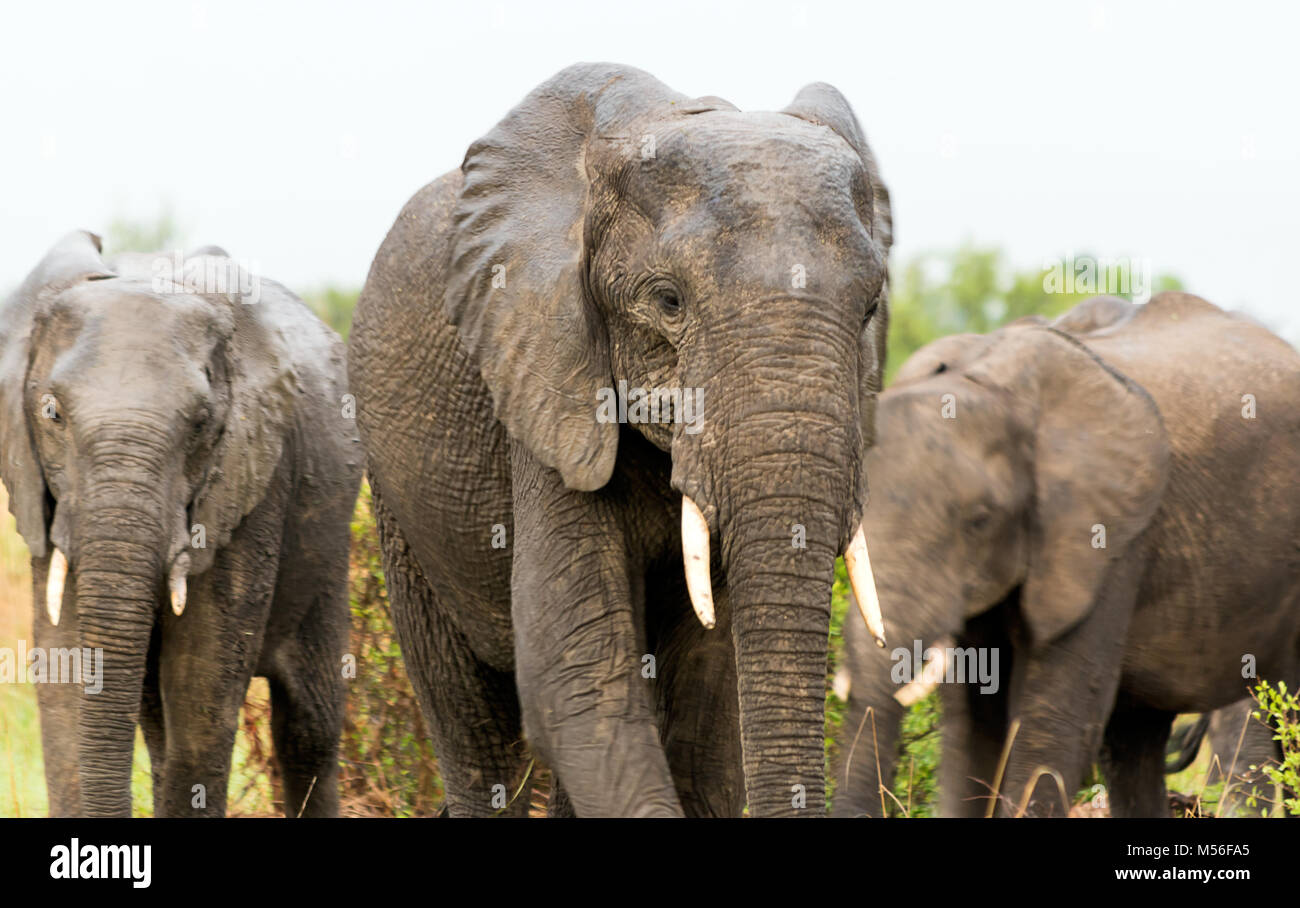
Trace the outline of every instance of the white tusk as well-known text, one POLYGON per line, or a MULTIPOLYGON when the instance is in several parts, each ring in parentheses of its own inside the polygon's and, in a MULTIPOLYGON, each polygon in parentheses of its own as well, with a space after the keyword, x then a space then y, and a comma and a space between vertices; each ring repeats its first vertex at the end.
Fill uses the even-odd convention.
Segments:
POLYGON ((187 592, 187 582, 184 576, 174 577, 170 580, 170 597, 172 610, 176 616, 182 615, 186 604, 187 592))
POLYGON ((847 668, 841 665, 833 676, 832 691, 841 701, 848 702, 851 694, 852 682, 852 678, 847 668))
POLYGON ((895 700, 904 707, 909 707, 926 696, 937 687, 937 683, 921 678, 917 678, 897 690, 894 695, 895 700))
POLYGON ((936 643, 934 648, 940 651, 940 660, 926 664, 913 680, 901 687, 894 695, 895 700, 904 707, 908 707, 926 696, 936 688, 938 684, 946 678, 952 649, 956 642, 950 637, 945 637, 936 643))
POLYGON ((174 563, 169 578, 170 601, 173 612, 177 617, 181 616, 185 608, 187 599, 187 573, 189 565, 189 556, 183 556, 174 563))
POLYGON ((47 574, 46 605, 49 619, 52 625, 58 626, 60 618, 62 602, 68 568, 68 564, 64 553, 55 546, 47 574))
POLYGON ((883 619, 862 525, 860 523, 844 555, 845 564, 849 580, 864 620, 878 647, 886 647, 883 619))
POLYGON ((702 625, 707 629, 715 627, 715 617, 710 570, 710 545, 708 524, 698 506, 687 496, 683 496, 682 513, 682 541, 685 579, 692 606, 702 625))

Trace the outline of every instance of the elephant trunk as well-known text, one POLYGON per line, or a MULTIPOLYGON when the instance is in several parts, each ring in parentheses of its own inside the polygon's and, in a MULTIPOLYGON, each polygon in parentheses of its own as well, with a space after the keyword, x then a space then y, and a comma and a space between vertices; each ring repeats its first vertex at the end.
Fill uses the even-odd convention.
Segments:
MULTIPOLYGON (((674 485, 700 507, 700 516, 712 526, 726 580, 736 658, 743 760, 749 809, 753 816, 817 816, 825 813, 824 709, 831 601, 836 559, 853 535, 861 438, 856 382, 854 340, 809 322, 806 305, 800 312, 813 352, 772 356, 755 349, 738 354, 706 392, 711 403, 698 446, 679 438, 674 447, 674 485)), ((686 544, 691 516, 685 513, 683 529, 686 544)), ((690 552, 686 552, 688 583, 691 578, 690 552)))
MULTIPOLYGON (((753 538, 753 528, 743 548, 729 563, 728 582, 736 656, 743 756, 749 809, 752 816, 815 816, 825 812, 824 704, 831 593, 835 554, 830 545, 792 551, 790 536, 778 529, 760 539, 753 538)), ((756 513, 751 519, 767 521, 756 513)))
POLYGON ((167 537, 157 471, 135 461, 140 446, 126 447, 109 443, 101 446, 82 498, 74 533, 74 555, 71 566, 82 646, 91 652, 95 661, 102 657, 98 690, 88 689, 83 696, 79 732, 81 793, 83 812, 91 816, 129 816, 131 811, 130 779, 135 736, 151 634, 158 615, 167 537))

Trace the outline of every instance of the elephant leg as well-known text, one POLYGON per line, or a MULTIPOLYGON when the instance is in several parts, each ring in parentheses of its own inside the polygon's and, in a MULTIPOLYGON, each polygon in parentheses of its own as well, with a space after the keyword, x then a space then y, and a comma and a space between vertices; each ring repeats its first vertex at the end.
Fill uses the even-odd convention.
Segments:
POLYGON ((996 689, 985 691, 979 682, 967 679, 966 683, 940 683, 942 740, 939 775, 940 797, 940 815, 947 817, 983 817, 988 813, 989 799, 995 795, 995 785, 1008 725, 1009 681, 1013 670, 1010 640, 1005 631, 1005 615, 991 612, 971 619, 957 641, 957 647, 984 653, 985 664, 993 665, 992 656, 997 653, 996 689))
POLYGON ((1012 633, 1018 644, 1011 667, 1008 713, 1008 735, 1015 731, 1000 788, 1000 815, 1016 815, 1023 808, 1025 815, 1065 815, 1084 781, 1085 774, 1100 755, 1104 731, 1115 706, 1142 561, 1131 559, 1115 561, 1088 616, 1053 640, 1030 644, 1028 627, 1017 623, 1012 633))
POLYGON ((267 674, 271 697, 273 749, 284 780, 285 813, 287 817, 337 817, 339 809, 338 744, 342 730, 346 695, 341 663, 346 625, 337 613, 339 602, 333 591, 326 589, 312 606, 300 611, 293 602, 295 583, 285 583, 283 577, 273 609, 273 614, 304 614, 296 636, 276 647, 267 674))
POLYGON ((253 671, 255 653, 260 640, 238 641, 238 632, 227 628, 215 629, 205 615, 225 607, 225 598, 211 595, 211 582, 192 587, 185 613, 179 617, 165 611, 160 674, 164 724, 166 731, 162 786, 162 808, 157 815, 169 817, 225 816, 232 755, 239 715, 253 671))
POLYGON ((1102 763, 1108 787, 1107 795, 1112 817, 1169 817, 1169 803, 1164 774, 1165 764, 1164 751, 1175 714, 1124 703, 1122 695, 1106 726, 1102 754, 1102 763))
POLYGON ((267 551, 279 552, 284 525, 284 489, 276 489, 245 520, 234 538, 217 555, 212 569, 190 580, 188 603, 180 616, 162 607, 159 671, 166 735, 161 816, 225 816, 233 747, 239 714, 262 649, 275 588, 277 561, 267 558, 267 551))
POLYGON ((1120 678, 1120 655, 1100 643, 1084 641, 1093 629, 1084 625, 1063 638, 1028 654, 1013 669, 1013 686, 1009 711, 1011 723, 1019 722, 999 789, 999 815, 1017 815, 1022 808, 1030 816, 1064 816, 1082 785, 1085 774, 1100 752, 1103 732, 1113 705, 1120 678))
POLYGON ((684 575, 680 566, 669 567, 663 574, 672 579, 663 591, 650 590, 647 601, 661 603, 668 628, 655 647, 655 679, 653 683, 657 697, 661 738, 683 811, 687 817, 740 817, 745 806, 745 792, 739 721, 739 705, 730 612, 724 589, 715 600, 717 623, 711 631, 703 628, 691 610, 684 583, 675 582, 684 575))
MULTIPOLYGON (((74 817, 82 814, 78 762, 78 732, 81 690, 78 684, 45 683, 35 685, 39 712, 49 811, 50 817, 74 817)), ((51 624, 45 607, 47 572, 50 559, 30 559, 33 585, 33 643, 47 653, 60 648, 73 649, 81 646, 75 611, 75 575, 68 574, 60 623, 57 627, 51 624)))
POLYGON ((522 741, 519 699, 512 674, 493 669, 478 659, 466 638, 444 610, 413 557, 398 524, 383 503, 378 488, 372 487, 372 503, 382 546, 385 575, 393 619, 409 675, 432 738, 446 796, 446 811, 452 817, 527 816, 529 803, 526 791, 514 797, 527 772, 528 752, 522 741))
POLYGON ((512 569, 512 611, 516 650, 516 671, 526 733, 531 746, 561 780, 579 816, 682 816, 682 810, 655 721, 653 697, 641 672, 646 644, 643 622, 637 627, 642 601, 634 601, 627 543, 617 502, 630 493, 619 475, 598 495, 567 490, 557 472, 542 467, 515 441, 511 450, 515 529, 512 569))
MULTIPOLYGON (((877 649, 859 615, 856 601, 851 601, 843 627, 844 661, 840 668, 850 680, 846 710, 839 734, 832 815, 839 817, 882 817, 895 807, 892 790, 898 758, 901 724, 905 709, 894 696, 900 686, 891 678, 892 661, 886 651, 877 649)), ((891 640, 900 642, 908 638, 890 615, 886 617, 886 627, 891 640)))
POLYGON ((1251 698, 1214 711, 1210 719, 1207 735, 1210 742, 1213 760, 1209 773, 1210 782, 1228 779, 1222 790, 1217 815, 1230 817, 1258 813, 1261 808, 1248 809, 1245 802, 1254 790, 1271 799, 1274 787, 1260 768, 1267 764, 1281 762, 1280 744, 1272 739, 1275 733, 1273 726, 1254 719, 1252 714, 1256 704, 1251 698))
POLYGON ((841 727, 840 754, 832 814, 837 817, 884 817, 894 804, 891 793, 897 762, 903 708, 887 691, 881 698, 869 704, 866 689, 850 693, 849 707, 841 727), (882 777, 885 783, 883 792, 880 783, 882 777))
POLYGON ((289 520, 284 533, 267 638, 256 673, 267 676, 270 689, 274 751, 284 784, 284 810, 287 817, 336 817, 339 810, 338 749, 344 718, 346 695, 343 660, 349 634, 348 583, 349 519, 354 499, 343 495, 313 501, 311 489, 302 489, 289 508, 289 520))
POLYGON ((339 809, 338 743, 342 728, 345 691, 339 666, 305 655, 269 679, 272 714, 272 733, 276 757, 284 779, 285 813, 286 817, 337 817, 339 809))
POLYGON ((140 714, 140 723, 149 756, 152 785, 154 815, 158 817, 163 808, 164 777, 166 756, 164 715, 162 702, 159 669, 160 634, 155 628, 143 684, 140 714))
POLYGON ((939 771, 940 815, 946 817, 983 817, 987 814, 989 800, 993 795, 1006 729, 1007 695, 1002 691, 992 694, 980 694, 978 684, 941 684, 940 689, 942 716, 941 740, 942 744, 939 771))

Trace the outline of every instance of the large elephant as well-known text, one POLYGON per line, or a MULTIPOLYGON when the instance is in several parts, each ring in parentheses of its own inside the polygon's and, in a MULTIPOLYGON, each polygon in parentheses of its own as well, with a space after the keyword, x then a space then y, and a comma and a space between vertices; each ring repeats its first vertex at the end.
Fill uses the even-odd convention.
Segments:
MULTIPOLYGON (((865 518, 882 599, 891 605, 885 631, 909 653, 950 641, 948 665, 970 677, 972 658, 998 651, 998 683, 942 683, 941 811, 946 815, 983 815, 996 788, 1001 812, 1017 813, 1027 793, 1030 813, 1056 813, 1079 788, 1088 765, 1101 757, 1114 816, 1167 816, 1163 753, 1172 720, 1179 712, 1212 710, 1241 699, 1245 666, 1294 685, 1300 665, 1300 592, 1289 553, 1300 530, 1300 503, 1287 487, 1300 465, 1300 356, 1266 329, 1190 295, 1169 292, 1140 307, 1092 299, 1053 325, 1022 323, 979 338, 948 339, 917 353, 879 403, 878 442, 867 461, 879 489, 865 518)), ((869 663, 857 627, 848 630, 850 713, 837 793, 836 813, 880 814, 876 758, 887 781, 897 744, 900 686, 916 676, 891 670, 906 660, 896 652, 889 666, 869 663)))
POLYGON ((585 815, 739 815, 824 814, 824 686, 835 557, 848 548, 868 614, 875 614, 859 518, 887 323, 886 260, 891 240, 889 198, 850 106, 830 85, 811 84, 781 113, 743 113, 718 98, 687 98, 637 70, 603 63, 572 66, 541 85, 469 150, 462 166, 425 187, 407 204, 377 255, 359 303, 350 340, 350 365, 398 634, 434 738, 452 815, 525 813, 528 797, 514 798, 530 761, 520 737, 561 782, 551 812, 585 815), (641 388, 682 395, 666 416, 637 408, 641 388))
POLYGON ((0 468, 17 525, 32 555, 35 646, 46 653, 79 648, 102 655, 102 676, 93 685, 40 684, 38 692, 50 809, 56 815, 129 816, 133 743, 138 721, 148 743, 157 816, 223 815, 238 713, 251 675, 265 675, 271 686, 274 746, 284 775, 287 814, 337 814, 337 749, 344 695, 340 658, 346 641, 348 524, 362 466, 354 419, 345 418, 343 344, 286 288, 242 271, 219 249, 206 248, 188 257, 132 254, 104 261, 97 236, 76 231, 55 245, 0 311, 0 468))

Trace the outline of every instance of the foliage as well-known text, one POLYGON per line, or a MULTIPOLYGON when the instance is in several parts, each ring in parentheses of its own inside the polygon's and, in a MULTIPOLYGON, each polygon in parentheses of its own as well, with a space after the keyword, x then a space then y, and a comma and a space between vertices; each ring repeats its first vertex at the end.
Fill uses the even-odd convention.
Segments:
MULTIPOLYGON (((1049 269, 1010 271, 999 250, 967 245, 950 252, 921 254, 893 270, 887 377, 891 381, 900 366, 917 350, 936 339, 954 333, 986 333, 1017 319, 1030 316, 1055 317, 1094 293, 1047 292, 1049 269)), ((1153 292, 1181 288, 1179 280, 1164 274, 1153 279, 1153 292)), ((1075 263, 1104 261, 1093 256, 1076 256, 1075 263)))
POLYGON ((347 339, 354 309, 358 300, 360 291, 355 288, 343 288, 331 285, 327 285, 302 292, 302 298, 312 311, 343 338, 347 339))
POLYGON ((940 752, 940 737, 939 730, 940 708, 938 691, 932 692, 905 710, 901 726, 900 751, 892 790, 899 802, 887 801, 890 816, 902 816, 916 818, 936 816, 938 803, 937 774, 940 752))
POLYGON ((832 801, 836 782, 831 770, 837 757, 846 703, 833 692, 833 679, 844 657, 843 625, 849 611, 849 587, 846 570, 842 559, 837 559, 835 579, 833 587, 825 704, 825 760, 827 784, 826 796, 828 809, 832 801))
MULTIPOLYGON (((1275 688, 1265 680, 1260 680, 1253 693, 1259 708, 1252 714, 1255 720, 1265 722, 1275 730, 1274 740, 1278 742, 1282 758, 1279 764, 1267 764, 1260 768, 1273 784, 1281 787, 1283 793, 1282 804, 1289 816, 1300 816, 1300 697, 1289 691, 1285 682, 1280 680, 1275 688)), ((1247 801, 1251 807, 1255 806, 1253 797, 1247 801)))
POLYGON ((184 232, 172 212, 170 205, 164 204, 153 219, 142 220, 119 215, 110 220, 104 238, 104 253, 109 256, 124 252, 148 252, 169 251, 183 247, 184 232))
POLYGON ((351 815, 426 816, 434 814, 443 799, 442 785, 425 723, 406 673, 392 625, 369 486, 363 485, 353 520, 350 583, 352 630, 349 653, 356 656, 356 677, 351 680, 341 750, 341 783, 344 812, 351 815))

